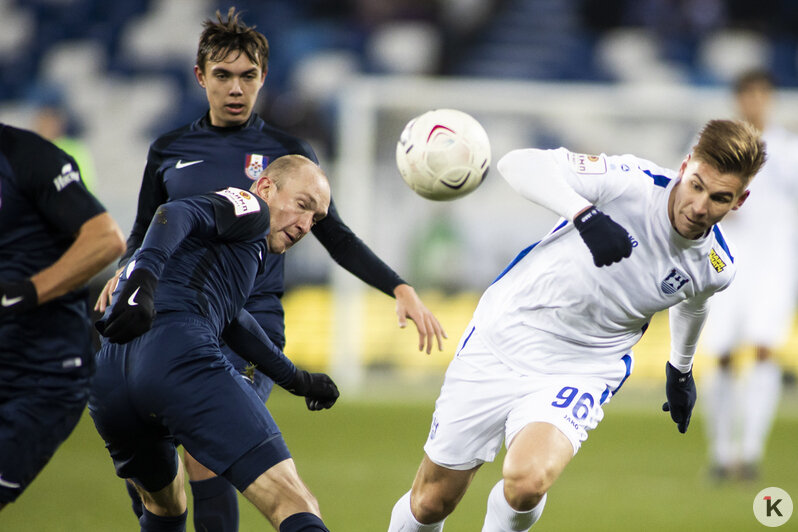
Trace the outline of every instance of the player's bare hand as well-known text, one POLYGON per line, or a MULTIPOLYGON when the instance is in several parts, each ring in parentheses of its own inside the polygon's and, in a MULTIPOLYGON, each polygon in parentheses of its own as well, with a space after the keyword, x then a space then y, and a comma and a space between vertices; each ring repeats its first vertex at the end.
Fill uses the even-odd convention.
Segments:
POLYGON ((119 268, 115 273, 106 283, 95 304, 94 310, 103 313, 111 303, 113 293, 118 283, 120 275, 124 268, 119 268))
POLYGON ((427 354, 431 353, 433 345, 433 339, 437 340, 438 350, 443 351, 443 339, 448 338, 448 336, 433 313, 426 307, 412 287, 406 284, 400 284, 393 290, 396 298, 396 313, 399 319, 399 327, 404 329, 407 325, 407 318, 411 319, 415 324, 419 334, 419 351, 426 349, 427 354))

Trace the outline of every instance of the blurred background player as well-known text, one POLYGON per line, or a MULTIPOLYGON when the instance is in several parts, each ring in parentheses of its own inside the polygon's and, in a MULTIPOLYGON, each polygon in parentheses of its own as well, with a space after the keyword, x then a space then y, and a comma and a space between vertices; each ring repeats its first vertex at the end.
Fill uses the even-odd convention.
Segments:
MULTIPOLYGON (((263 35, 240 21, 240 15, 232 7, 225 18, 217 11, 215 20, 205 20, 194 69, 197 81, 205 90, 209 106, 208 112, 196 121, 162 136, 151 144, 140 192, 136 219, 128 241, 128 250, 121 262, 125 263, 138 247, 157 207, 164 202, 231 186, 246 189, 270 161, 287 154, 300 154, 317 163, 315 152, 306 142, 276 129, 265 123, 253 110, 268 71, 269 43, 263 35)), ((370 285, 395 298, 400 327, 405 327, 407 317, 415 323, 419 334, 419 348, 430 352, 435 340, 441 350, 445 332, 435 317, 426 307, 413 289, 371 251, 344 223, 332 202, 328 215, 313 227, 313 232, 335 261, 370 285)), ((194 499, 196 529, 236 530, 238 525, 237 498, 233 487, 187 455, 186 464, 194 499)), ((259 277, 246 306, 277 346, 284 347, 284 315, 280 299, 284 292, 284 257, 279 254, 269 254, 265 270, 259 277)), ((235 366, 250 377, 265 402, 272 387, 268 378, 252 371, 247 362, 226 349, 235 366)), ((118 278, 114 276, 107 284, 96 305, 98 311, 105 309, 118 278)), ((139 513, 134 495, 134 510, 139 513)))
POLYGON ((765 160, 764 146, 754 128, 743 122, 712 120, 703 128, 698 142, 676 173, 634 156, 589 156, 565 150, 513 150, 500 160, 496 168, 519 195, 564 217, 542 240, 524 249, 484 292, 447 372, 434 412, 423 460, 410 490, 393 507, 388 532, 432 532, 442 530, 445 518, 455 509, 482 463, 493 461, 504 443, 507 447, 500 480, 489 494, 483 532, 526 531, 541 517, 549 489, 604 416, 603 407, 628 379, 633 367, 632 351, 656 313, 669 308, 671 338, 670 357, 666 365, 666 409, 682 434, 686 432, 697 396, 691 368, 698 338, 706 316, 709 298, 732 282, 735 267, 717 222, 746 201, 748 184, 765 160))
POLYGON ((124 239, 120 229, 98 200, 85 189, 76 160, 34 132, 0 124, 0 508, 16 500, 32 481, 75 427, 87 402, 89 381, 94 369, 91 344, 87 282, 124 252, 124 239))
POLYGON ((733 86, 740 116, 761 131, 767 146, 768 159, 759 176, 751 186, 751 196, 744 209, 732 214, 724 222, 724 228, 733 244, 738 273, 732 287, 714 300, 703 339, 705 350, 717 357, 717 367, 707 379, 704 405, 707 422, 712 476, 720 480, 737 473, 748 479, 756 478, 770 429, 778 407, 783 375, 773 352, 785 342, 794 318, 797 279, 795 243, 798 239, 798 136, 773 123, 770 116, 774 97, 774 83, 770 74, 762 70, 752 70, 741 75, 733 86), (745 346, 753 346, 755 357, 753 364, 737 381, 734 376, 732 358, 745 346))
POLYGON ((231 187, 216 192, 174 200, 159 207, 141 245, 126 266, 111 308, 96 325, 105 339, 97 357, 97 372, 92 384, 89 410, 114 462, 118 476, 133 481, 144 503, 140 523, 142 532, 177 532, 185 530, 187 507, 182 468, 176 447, 179 443, 232 484, 265 515, 279 532, 326 531, 316 501, 301 480, 279 429, 255 390, 221 353, 220 338, 293 394, 304 396, 309 410, 331 408, 339 393, 329 376, 298 370, 273 343, 243 306, 268 253, 281 253, 303 238, 314 224, 326 215, 330 200, 329 181, 318 166, 303 156, 289 155, 275 160, 248 191, 231 187))
POLYGON ((80 168, 81 178, 87 189, 93 192, 96 186, 93 158, 91 152, 81 135, 81 128, 74 114, 69 108, 61 91, 58 87, 41 84, 33 88, 28 98, 34 112, 32 129, 44 138, 50 141, 75 159, 80 168))

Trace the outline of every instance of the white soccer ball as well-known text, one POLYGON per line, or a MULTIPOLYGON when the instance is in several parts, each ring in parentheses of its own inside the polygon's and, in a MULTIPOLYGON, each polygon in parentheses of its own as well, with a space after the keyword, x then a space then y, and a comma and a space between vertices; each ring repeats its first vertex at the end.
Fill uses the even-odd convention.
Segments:
POLYGON ((459 198, 475 190, 482 182, 487 174, 491 160, 491 152, 488 136, 479 122, 467 113, 452 109, 435 109, 427 112, 410 120, 401 134, 396 149, 396 161, 400 174, 409 187, 424 198, 441 201, 459 198))

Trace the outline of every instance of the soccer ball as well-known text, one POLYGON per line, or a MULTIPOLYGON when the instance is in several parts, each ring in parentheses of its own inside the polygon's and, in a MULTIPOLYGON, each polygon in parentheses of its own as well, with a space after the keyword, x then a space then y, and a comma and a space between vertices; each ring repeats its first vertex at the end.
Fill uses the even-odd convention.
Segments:
POLYGON ((409 187, 422 197, 438 201, 452 200, 469 194, 481 184, 487 174, 491 158, 489 139, 484 129, 476 119, 464 112, 452 109, 436 109, 424 113, 409 121, 400 136, 396 149, 396 161, 400 174, 409 187))

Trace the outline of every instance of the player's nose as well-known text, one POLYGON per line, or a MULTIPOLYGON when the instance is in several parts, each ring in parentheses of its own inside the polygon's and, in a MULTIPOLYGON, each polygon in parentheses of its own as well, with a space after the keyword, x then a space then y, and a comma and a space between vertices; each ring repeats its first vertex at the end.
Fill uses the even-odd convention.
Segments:
POLYGON ((305 213, 301 216, 300 216, 298 224, 297 224, 301 231, 301 235, 307 234, 311 229, 313 225, 313 213, 305 213))

